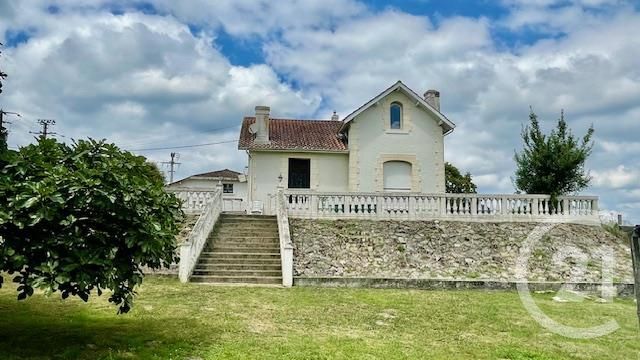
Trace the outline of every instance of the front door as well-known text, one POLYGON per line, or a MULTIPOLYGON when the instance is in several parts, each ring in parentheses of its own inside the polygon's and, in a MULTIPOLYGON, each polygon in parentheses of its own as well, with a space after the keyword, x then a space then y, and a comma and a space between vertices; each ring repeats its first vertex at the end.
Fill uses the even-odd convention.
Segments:
POLYGON ((288 189, 310 189, 310 159, 289 158, 288 177, 288 189))

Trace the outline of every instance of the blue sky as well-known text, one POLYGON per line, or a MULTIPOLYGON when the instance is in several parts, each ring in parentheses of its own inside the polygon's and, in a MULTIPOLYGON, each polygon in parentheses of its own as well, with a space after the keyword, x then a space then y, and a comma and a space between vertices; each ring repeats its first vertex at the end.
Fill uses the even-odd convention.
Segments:
MULTIPOLYGON (((443 112, 458 125, 455 132, 446 138, 446 159, 472 174, 482 193, 513 193, 514 151, 521 147, 520 132, 532 105, 547 129, 553 126, 562 108, 574 132, 580 136, 592 123, 596 130, 596 145, 587 165, 594 181, 586 193, 600 195, 603 208, 622 213, 630 220, 640 222, 640 139, 640 69, 637 65, 640 52, 640 2, 617 0, 563 0, 437 1, 433 0, 379 1, 336 0, 280 1, 254 0, 131 1, 125 0, 11 0, 0 2, 0 41, 6 45, 0 64, 10 75, 0 99, 1 107, 24 114, 11 125, 10 146, 17 147, 30 142, 37 118, 56 118, 56 130, 67 139, 87 137, 106 138, 130 150, 219 142, 224 144, 178 150, 182 164, 177 177, 223 168, 243 170, 247 157, 233 145, 242 116, 252 114, 255 105, 270 105, 275 116, 302 118, 329 118, 333 110, 344 116, 399 79, 419 93, 431 88, 440 89, 443 112)), ((139 150, 154 161, 167 161, 170 150, 139 150)))

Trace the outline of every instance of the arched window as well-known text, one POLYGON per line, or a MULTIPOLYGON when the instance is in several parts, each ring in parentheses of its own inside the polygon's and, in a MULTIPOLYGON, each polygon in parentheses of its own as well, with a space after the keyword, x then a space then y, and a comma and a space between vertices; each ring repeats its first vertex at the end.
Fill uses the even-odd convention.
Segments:
POLYGON ((399 192, 397 191, 406 192, 411 191, 412 175, 412 164, 404 161, 386 161, 383 165, 384 191, 399 192))
POLYGON ((390 128, 393 129, 401 129, 402 121, 402 104, 401 104, 397 102, 393 102, 390 106, 390 128))

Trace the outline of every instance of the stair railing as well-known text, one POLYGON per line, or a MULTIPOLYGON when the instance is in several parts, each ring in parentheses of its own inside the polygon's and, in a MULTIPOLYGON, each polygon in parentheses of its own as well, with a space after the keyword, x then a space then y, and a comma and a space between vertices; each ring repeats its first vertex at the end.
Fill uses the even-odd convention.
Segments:
POLYGON ((208 201, 196 223, 193 228, 187 241, 183 243, 180 247, 179 278, 182 283, 188 282, 196 266, 198 259, 206 244, 209 236, 221 214, 223 205, 222 198, 222 184, 219 182, 213 195, 208 201))
POLYGON ((282 285, 285 287, 291 287, 293 284, 293 246, 291 241, 287 208, 286 202, 286 198, 283 187, 277 187, 276 208, 280 245, 282 276, 282 285))

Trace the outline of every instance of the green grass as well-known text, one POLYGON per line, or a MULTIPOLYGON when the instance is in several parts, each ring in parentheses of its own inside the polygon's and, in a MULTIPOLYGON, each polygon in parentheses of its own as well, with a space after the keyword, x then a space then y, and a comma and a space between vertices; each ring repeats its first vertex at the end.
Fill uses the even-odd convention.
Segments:
POLYGON ((621 328, 608 336, 587 340, 573 340, 556 335, 539 326, 526 312, 516 292, 347 289, 224 287, 183 284, 168 278, 147 278, 131 313, 119 316, 103 295, 86 303, 76 299, 61 301, 58 294, 49 297, 39 294, 19 303, 15 298, 15 288, 8 284, 0 290, 0 359, 323 359, 640 359, 640 339, 634 303, 628 299, 603 304, 590 301, 579 303, 556 303, 550 300, 554 294, 535 294, 536 302, 552 318, 569 326, 593 326, 614 318, 621 328))

